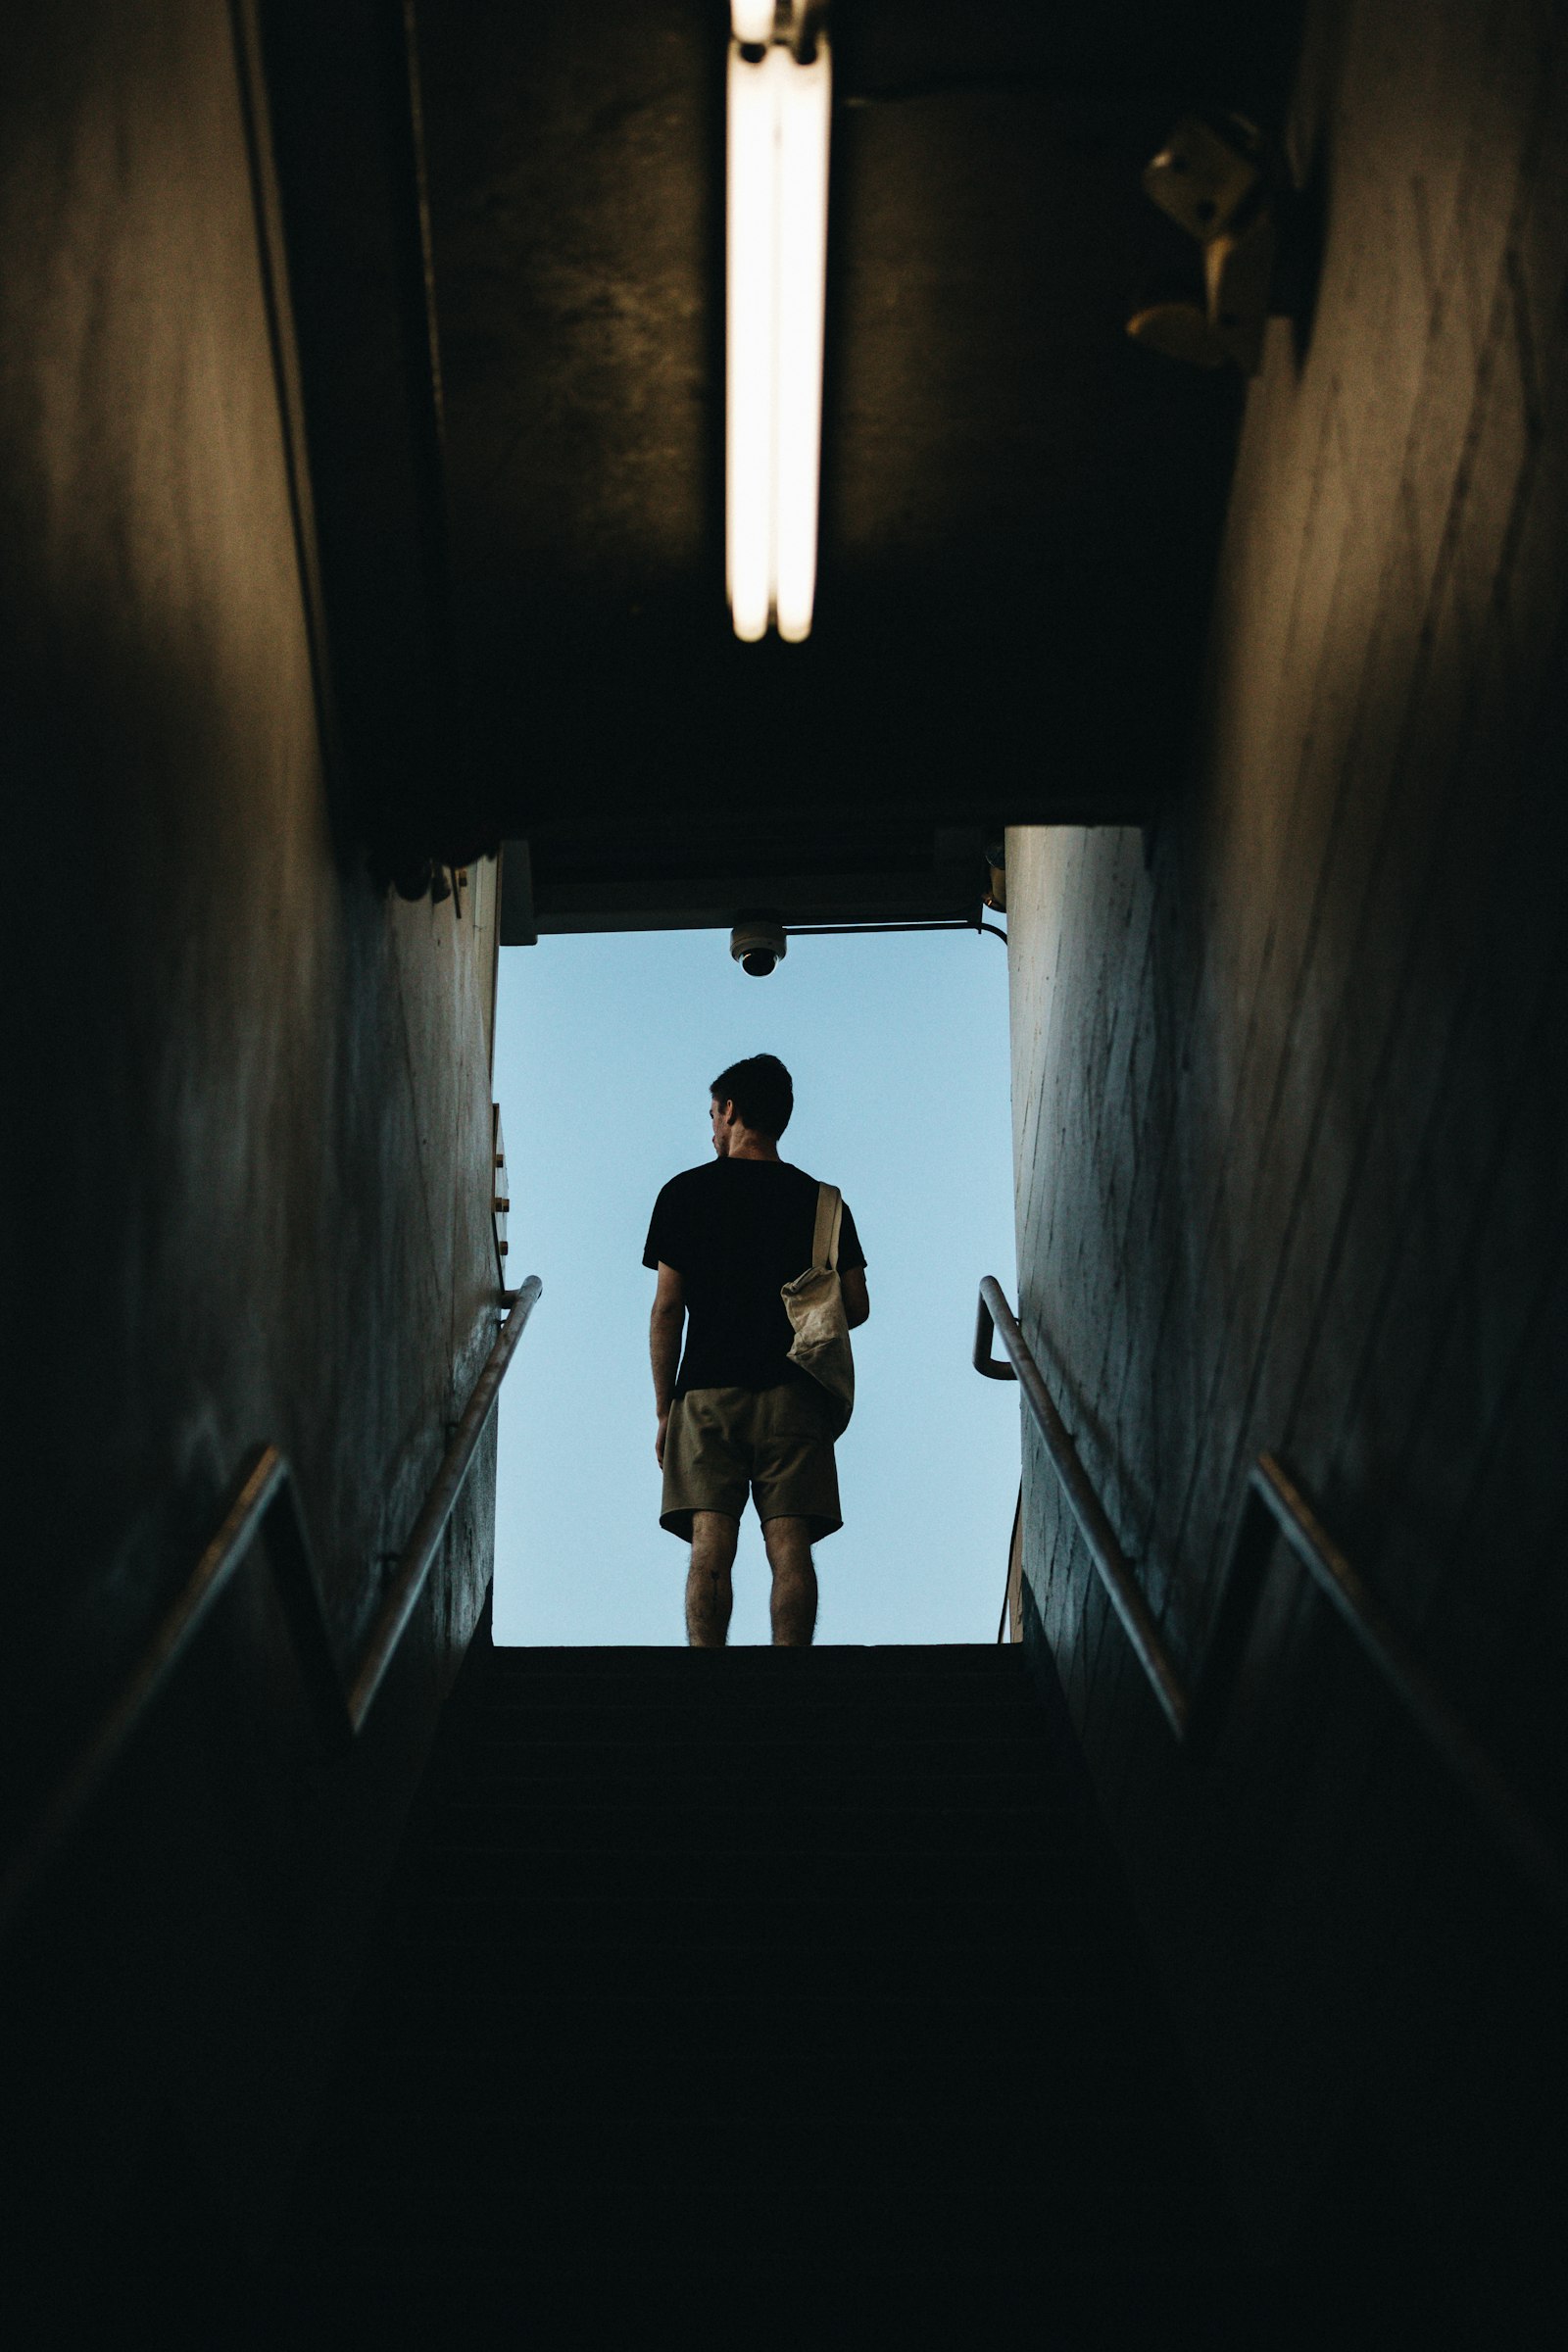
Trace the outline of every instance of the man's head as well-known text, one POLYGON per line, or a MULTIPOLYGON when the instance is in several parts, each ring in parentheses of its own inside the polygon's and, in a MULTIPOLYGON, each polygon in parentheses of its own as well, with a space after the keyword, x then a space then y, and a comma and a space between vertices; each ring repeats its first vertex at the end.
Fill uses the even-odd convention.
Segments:
POLYGON ((710 1085, 714 1151, 727 1157, 736 1132, 741 1129, 775 1144, 787 1126, 793 1109, 793 1087, 789 1071, 775 1055, 762 1054, 738 1061, 721 1072, 710 1085))

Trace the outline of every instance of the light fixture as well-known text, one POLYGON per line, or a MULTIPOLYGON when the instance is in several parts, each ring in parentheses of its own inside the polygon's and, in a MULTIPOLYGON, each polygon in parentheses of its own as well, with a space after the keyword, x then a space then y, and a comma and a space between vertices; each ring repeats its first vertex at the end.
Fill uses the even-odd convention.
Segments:
POLYGON ((830 100, 830 54, 809 0, 733 0, 728 67, 726 388, 726 553, 728 597, 736 634, 750 643, 763 638, 771 621, 786 642, 804 641, 811 627, 816 565, 830 100))

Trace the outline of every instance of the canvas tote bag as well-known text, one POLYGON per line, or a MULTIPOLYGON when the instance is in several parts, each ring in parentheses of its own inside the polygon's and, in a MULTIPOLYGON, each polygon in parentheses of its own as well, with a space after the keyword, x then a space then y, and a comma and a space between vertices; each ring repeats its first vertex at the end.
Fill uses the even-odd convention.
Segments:
POLYGON ((843 1208, 842 1196, 836 1187, 823 1183, 819 1184, 811 1267, 782 1286, 781 1296, 796 1335, 788 1356, 823 1388, 830 1401, 834 1437, 846 1428, 853 1412, 855 1378, 849 1330, 837 1266, 843 1208))

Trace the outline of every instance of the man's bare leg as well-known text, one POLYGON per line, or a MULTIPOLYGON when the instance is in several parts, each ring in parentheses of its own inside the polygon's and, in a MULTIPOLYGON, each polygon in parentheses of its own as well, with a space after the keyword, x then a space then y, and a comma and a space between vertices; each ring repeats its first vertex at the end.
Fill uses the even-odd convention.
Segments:
POLYGON ((685 1601, 687 1634, 690 1646, 724 1646, 732 1609, 732 1569, 738 1541, 738 1520, 710 1510, 693 1513, 693 1535, 685 1601))
POLYGON ((801 1517, 780 1516, 764 1521, 763 1535, 772 1574, 770 1609, 773 1646, 807 1646, 812 1640, 817 1607, 817 1584, 810 1548, 808 1521, 801 1517))

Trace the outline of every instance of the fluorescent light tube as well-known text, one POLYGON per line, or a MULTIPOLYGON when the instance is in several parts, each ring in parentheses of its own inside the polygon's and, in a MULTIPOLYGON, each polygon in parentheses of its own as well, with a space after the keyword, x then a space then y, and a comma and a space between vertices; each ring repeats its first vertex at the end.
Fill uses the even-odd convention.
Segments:
POLYGON ((830 92, 828 48, 824 38, 810 64, 789 63, 779 78, 779 225, 775 367, 774 548, 774 605, 779 635, 790 643, 806 639, 812 623, 816 564, 826 246, 830 92))
POLYGON ((731 44, 728 69, 727 388, 726 440, 728 590, 735 631, 746 642, 764 637, 769 620, 773 567, 773 417, 777 311, 776 114, 773 102, 773 51, 748 63, 738 42, 731 44))
POLYGON ((747 57, 739 37, 730 44, 728 79, 726 562, 733 626, 743 641, 758 641, 773 619, 786 642, 801 642, 811 626, 816 563, 829 128, 831 91, 828 44, 819 38, 811 61, 800 63, 782 41, 747 57))

